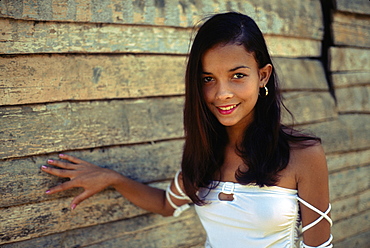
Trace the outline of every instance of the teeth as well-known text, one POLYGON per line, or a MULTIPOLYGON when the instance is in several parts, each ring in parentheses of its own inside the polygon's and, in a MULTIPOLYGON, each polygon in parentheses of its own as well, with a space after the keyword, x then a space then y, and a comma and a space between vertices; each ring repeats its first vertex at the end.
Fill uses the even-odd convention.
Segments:
POLYGON ((228 110, 235 108, 237 105, 237 104, 234 105, 226 107, 217 107, 220 109, 225 111, 228 110))

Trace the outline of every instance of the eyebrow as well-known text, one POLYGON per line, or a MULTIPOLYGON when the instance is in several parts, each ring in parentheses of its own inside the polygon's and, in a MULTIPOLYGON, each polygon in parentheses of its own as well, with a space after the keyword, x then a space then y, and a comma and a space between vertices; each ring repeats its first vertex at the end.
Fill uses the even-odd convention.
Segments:
POLYGON ((242 68, 252 69, 250 67, 246 66, 241 65, 243 66, 238 66, 229 70, 229 72, 232 72, 242 68))
MULTIPOLYGON (((238 66, 229 70, 229 72, 232 72, 242 68, 251 69, 250 67, 246 66, 245 66, 241 65, 243 66, 238 66)), ((211 75, 213 74, 209 72, 202 72, 202 74, 211 75)))

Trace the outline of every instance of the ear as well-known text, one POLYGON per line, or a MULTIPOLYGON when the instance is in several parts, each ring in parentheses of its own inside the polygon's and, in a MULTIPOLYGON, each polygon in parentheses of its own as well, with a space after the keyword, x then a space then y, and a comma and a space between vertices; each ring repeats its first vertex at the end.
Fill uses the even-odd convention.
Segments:
POLYGON ((272 72, 272 65, 270 64, 266 64, 263 68, 259 69, 259 73, 260 87, 263 88, 268 82, 272 72))

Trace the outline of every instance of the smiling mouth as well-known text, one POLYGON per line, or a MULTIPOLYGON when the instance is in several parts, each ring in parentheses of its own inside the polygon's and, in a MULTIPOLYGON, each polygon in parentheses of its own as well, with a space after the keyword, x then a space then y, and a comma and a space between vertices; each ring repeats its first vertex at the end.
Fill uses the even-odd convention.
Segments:
POLYGON ((222 107, 216 107, 219 109, 223 111, 227 111, 235 108, 241 103, 233 105, 222 107))

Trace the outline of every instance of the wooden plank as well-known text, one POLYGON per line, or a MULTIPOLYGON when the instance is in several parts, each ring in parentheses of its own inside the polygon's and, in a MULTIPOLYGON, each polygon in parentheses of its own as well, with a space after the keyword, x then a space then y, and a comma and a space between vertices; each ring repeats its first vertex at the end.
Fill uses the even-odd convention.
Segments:
MULTIPOLYGON (((83 100, 125 98, 153 96, 176 95, 184 94, 184 78, 186 63, 185 56, 149 55, 103 55, 97 54, 93 56, 89 55, 34 55, 4 56, 0 61, 0 74, 2 79, 0 83, 0 93, 1 105, 11 105, 52 102, 68 100, 83 100)), ((321 62, 317 60, 303 59, 274 58, 274 63, 284 90, 323 90, 327 91, 328 87, 321 62)))
MULTIPOLYGON (((0 39, 5 42, 0 43, 0 54, 18 54, 41 53, 156 53, 179 54, 187 54, 193 29, 189 28, 163 27, 132 25, 127 25, 78 23, 41 22, 6 19, 0 19, 0 26, 1 28, 0 39)), ((320 53, 321 41, 315 40, 290 37, 267 35, 266 40, 273 56, 312 57, 318 57, 320 53)))
POLYGON ((327 160, 329 171, 331 172, 347 168, 358 166, 363 166, 367 164, 370 164, 370 150, 362 150, 360 151, 356 151, 344 153, 343 152, 332 154, 327 154, 327 160))
POLYGON ((370 48, 370 42, 369 44, 370 36, 370 16, 362 16, 351 14, 339 12, 335 12, 333 15, 332 30, 333 37, 333 41, 335 45, 343 45, 355 47, 363 47, 370 48))
POLYGON ((370 183, 368 176, 370 173, 370 163, 369 165, 361 167, 354 168, 339 172, 330 174, 329 177, 329 182, 331 201, 335 201, 340 198, 352 196, 360 192, 364 192, 364 191, 369 189, 370 183))
POLYGON ((360 213, 359 214, 350 218, 337 222, 335 222, 332 228, 332 232, 334 239, 334 243, 340 242, 352 237, 356 235, 358 235, 369 230, 370 228, 370 210, 366 210, 368 211, 360 213))
POLYGON ((7 105, 52 102, 68 100, 83 100, 125 98, 133 98, 150 96, 179 95, 184 93, 185 56, 170 56, 158 55, 154 56, 142 55, 102 55, 98 54, 93 56, 85 55, 55 55, 49 56, 45 55, 19 56, 5 56, 0 61, 0 74, 2 79, 0 83, 0 97, 2 105, 7 105))
MULTIPOLYGON (((294 124, 303 124, 312 123, 320 121, 323 121, 337 117, 337 115, 335 103, 329 92, 287 92, 283 94, 284 98, 284 102, 286 106, 292 113, 294 117, 294 124)), ((290 115, 283 109, 283 122, 291 125, 293 122, 290 115)))
POLYGON ((147 212, 135 206, 122 197, 118 192, 112 191, 107 191, 97 194, 91 198, 86 200, 77 207, 74 211, 70 211, 69 205, 73 198, 63 198, 36 203, 28 204, 7 208, 0 208, 0 219, 1 223, 0 230, 0 242, 5 243, 20 241, 77 228, 85 227, 132 217, 147 213, 147 212))
POLYGON ((335 0, 336 10, 347 12, 363 14, 368 15, 370 12, 370 6, 368 2, 369 1, 357 0, 350 0, 352 1, 344 0, 335 0))
MULTIPOLYGON (((167 180, 171 179, 180 167, 181 163, 183 140, 173 140, 148 144, 128 146, 117 146, 102 148, 96 148, 92 150, 85 150, 70 152, 66 153, 104 167, 112 169, 132 179, 145 183, 167 180)), ((77 190, 73 190, 55 195, 44 195, 45 190, 64 181, 64 180, 41 172, 40 167, 46 163, 47 159, 58 159, 57 154, 47 154, 49 155, 36 156, 0 161, 1 172, 0 177, 1 184, 0 191, 2 198, 0 203, 0 207, 7 207, 15 205, 27 204, 49 200, 64 197, 70 197, 76 194, 77 190)))
POLYGON ((245 1, 240 0, 231 2, 227 1, 221 1, 207 0, 199 2, 193 1, 174 1, 170 0, 158 1, 130 1, 108 0, 95 1, 91 0, 65 1, 57 1, 48 0, 44 1, 38 1, 38 5, 27 1, 0 1, 0 17, 28 20, 68 22, 82 22, 105 23, 130 24, 161 25, 180 27, 191 27, 210 14, 231 11, 238 11, 249 15, 256 20, 256 21, 266 33, 318 39, 322 39, 323 31, 322 16, 321 6, 319 1, 311 1, 299 2, 292 0, 279 0, 271 2, 266 2, 257 0, 245 1))
POLYGON ((355 86, 366 85, 370 83, 370 71, 368 72, 346 72, 332 73, 331 75, 333 84, 335 88, 348 87, 355 86))
MULTIPOLYGON (((99 247, 108 247, 105 243, 99 243, 108 241, 112 244, 114 239, 125 239, 125 247, 152 247, 164 247, 159 245, 163 241, 157 240, 150 240, 146 238, 158 238, 158 235, 168 234, 168 237, 162 237, 168 242, 172 242, 172 247, 177 247, 181 244, 187 247, 191 247, 196 242, 203 243, 204 247, 205 234, 193 208, 184 212, 179 218, 167 217, 166 218, 153 214, 149 214, 128 219, 77 229, 70 230, 60 234, 55 234, 9 244, 5 244, 1 247, 6 248, 16 247, 19 248, 27 248, 32 246, 43 247, 82 247, 97 244, 102 245, 99 247), (187 231, 178 230, 179 227, 187 231), (181 231, 181 237, 177 234, 181 231), (139 238, 134 241, 134 237, 139 238)), ((118 247, 122 247, 122 243, 118 247)))
POLYGON ((328 91, 328 84, 325 75, 324 69, 321 62, 322 61, 310 59, 284 58, 273 58, 273 62, 277 73, 279 81, 283 90, 287 91, 296 90, 304 90, 308 91, 317 90, 328 91))
POLYGON ((321 57, 321 41, 315 40, 297 38, 293 37, 281 36, 275 36, 265 35, 265 39, 271 55, 277 57, 291 57, 295 58, 300 57, 321 57))
POLYGON ((345 88, 336 89, 335 93, 336 95, 338 107, 338 111, 343 113, 348 112, 359 112, 370 113, 370 84, 367 86, 360 86, 345 88))
MULTIPOLYGON (((77 207, 74 211, 70 211, 69 206, 72 198, 64 198, 43 202, 23 205, 7 208, 0 208, 0 214, 1 225, 0 240, 1 244, 21 241, 74 229, 94 226, 102 224, 127 219, 149 213, 137 207, 130 203, 118 193, 114 191, 106 191, 86 200, 77 207)), ((135 229, 135 224, 125 229, 130 236, 135 229)), ((163 188, 170 182, 166 182, 159 187, 163 188)), ((88 239, 86 242, 91 242, 95 243, 94 238, 92 241, 88 239)), ((154 225, 149 222, 146 225, 154 225)), ((123 236, 126 233, 122 232, 123 236)), ((145 223, 140 224, 145 225, 145 223)))
POLYGON ((369 72, 368 66, 370 63, 370 49, 351 48, 339 47, 331 47, 329 50, 329 68, 331 72, 369 72))
POLYGON ((339 242, 336 242, 335 245, 336 248, 349 248, 347 247, 356 248, 368 248, 369 243, 370 231, 370 230, 366 230, 366 231, 360 233, 347 238, 346 239, 339 242))
POLYGON ((182 116, 183 108, 183 97, 173 97, 171 98, 156 98, 133 100, 120 100, 87 102, 65 102, 50 104, 31 105, 15 107, 4 107, 0 109, 1 126, 0 141, 2 148, 0 152, 0 158, 20 157, 39 154, 62 151, 141 142, 145 142, 164 139, 179 138, 183 136, 182 116))
POLYGON ((150 53, 148 52, 161 53, 187 54, 190 40, 191 29, 168 27, 142 26, 136 25, 130 26, 126 25, 77 23, 41 22, 6 19, 0 19, 0 26, 11 30, 12 38, 0 44, 0 53, 7 54, 42 53, 121 53, 125 52, 134 53, 150 53))
POLYGON ((359 193, 355 193, 354 195, 336 200, 331 202, 331 203, 333 207, 331 211, 331 214, 333 221, 337 221, 348 218, 361 212, 365 211, 370 208, 370 190, 368 189, 364 191, 359 193))
POLYGON ((368 115, 362 114, 349 114, 347 115, 339 115, 337 119, 330 121, 301 126, 300 128, 310 131, 318 136, 322 138, 324 148, 327 154, 334 153, 356 151, 361 150, 365 150, 370 148, 368 137, 370 137, 370 124, 368 115))
POLYGON ((194 245, 194 244, 205 243, 205 234, 200 223, 198 222, 198 218, 194 214, 193 218, 189 218, 186 220, 171 223, 171 225, 163 226, 153 229, 149 230, 145 230, 140 233, 132 234, 128 234, 116 237, 114 239, 106 240, 100 243, 90 246, 91 248, 110 247, 122 247, 122 244, 126 244, 130 247, 188 247, 194 245))

